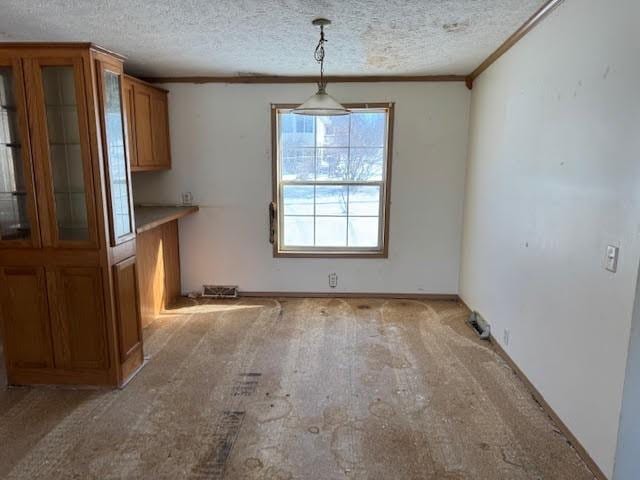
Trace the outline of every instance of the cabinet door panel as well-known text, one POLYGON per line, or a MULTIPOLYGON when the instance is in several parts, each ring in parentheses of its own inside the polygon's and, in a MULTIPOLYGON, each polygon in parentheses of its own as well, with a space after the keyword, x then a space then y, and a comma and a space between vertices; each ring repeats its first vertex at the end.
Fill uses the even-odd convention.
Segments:
POLYGON ((103 296, 103 286, 100 267, 63 267, 52 272, 51 280, 54 285, 50 290, 55 298, 56 308, 55 354, 56 366, 71 369, 106 369, 109 365, 107 351, 107 334, 103 296))
POLYGON ((50 322, 46 291, 46 281, 43 267, 0 268, 0 283, 2 287, 0 291, 1 313, 3 322, 7 360, 9 367, 22 368, 49 368, 53 366, 53 360, 50 333, 50 322))
POLYGON ((139 297, 137 284, 136 261, 133 257, 113 266, 117 311, 120 362, 124 363, 141 345, 142 339, 141 323, 139 303, 139 297))
POLYGON ((152 129, 152 133, 154 153, 154 163, 156 166, 170 168, 170 154, 168 122, 167 115, 167 98, 165 92, 155 91, 152 97, 151 109, 152 129))
POLYGON ((26 104, 24 94, 24 80, 21 63, 13 60, 0 58, 0 246, 14 247, 19 246, 38 247, 40 243, 38 224, 36 217, 36 207, 32 165, 26 116, 26 104))
POLYGON ((165 298, 165 281, 164 250, 162 228, 154 228, 138 235, 136 241, 136 246, 138 265, 138 282, 140 295, 142 322, 143 327, 148 326, 156 317, 160 311, 164 308, 165 298))
POLYGON ((26 63, 30 118, 36 168, 43 243, 47 246, 97 248, 97 235, 95 205, 92 174, 92 162, 82 58, 55 58, 35 58, 26 63))
POLYGON ((134 84, 134 101, 136 148, 137 162, 140 167, 147 167, 155 165, 152 128, 152 97, 149 89, 141 85, 134 84))

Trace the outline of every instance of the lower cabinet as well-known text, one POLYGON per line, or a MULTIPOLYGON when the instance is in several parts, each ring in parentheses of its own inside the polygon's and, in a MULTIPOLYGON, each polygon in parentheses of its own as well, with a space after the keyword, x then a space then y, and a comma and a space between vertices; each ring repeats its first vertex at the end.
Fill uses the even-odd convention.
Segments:
POLYGON ((122 385, 143 363, 143 352, 135 256, 112 266, 113 296, 109 294, 107 271, 99 266, 40 266, 0 267, 0 313, 8 379, 11 384, 51 384, 122 385), (113 298, 113 305, 106 302, 108 298, 113 298))
POLYGON ((4 319, 3 326, 3 333, 5 348, 6 367, 10 369, 15 368, 53 368, 53 354, 45 271, 43 267, 6 267, 0 269, 0 316, 4 319))
POLYGON ((140 301, 143 327, 149 325, 161 311, 171 306, 181 294, 178 231, 178 221, 174 220, 138 234, 137 238, 138 280, 140 295, 140 301))

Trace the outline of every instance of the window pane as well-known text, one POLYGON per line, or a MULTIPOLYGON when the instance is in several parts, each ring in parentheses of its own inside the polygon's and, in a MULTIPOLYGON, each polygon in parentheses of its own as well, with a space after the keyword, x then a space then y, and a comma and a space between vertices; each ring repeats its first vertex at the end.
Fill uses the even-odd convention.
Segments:
POLYGON ((343 180, 347 178, 347 174, 349 151, 347 148, 318 148, 317 169, 317 180, 343 180))
POLYGON ((303 181, 314 180, 315 176, 315 150, 312 148, 285 148, 282 152, 282 180, 296 180, 303 181))
POLYGON ((347 215, 347 186, 316 186, 316 215, 347 215))
POLYGON ((290 113, 285 114, 280 114, 279 118, 280 124, 280 146, 283 148, 299 146, 314 147, 315 143, 315 139, 314 118, 309 116, 303 116, 290 113))
POLYGON ((283 241, 286 246, 313 246, 314 242, 314 217, 310 216, 306 217, 294 217, 284 216, 284 236, 283 241))
POLYGON ((379 216, 380 186, 351 186, 349 192, 349 215, 374 216, 379 216))
POLYGON ((349 179, 356 181, 381 181, 383 176, 384 152, 384 148, 374 147, 369 148, 352 148, 349 163, 349 179))
POLYGON ((349 115, 344 116, 335 116, 317 117, 317 147, 325 146, 348 147, 349 145, 349 115))
POLYGON ((379 147, 383 147, 385 143, 386 114, 382 112, 355 112, 351 114, 351 138, 350 145, 354 147, 362 147, 366 146, 379 147))
POLYGON ((347 217, 316 217, 316 246, 333 247, 342 247, 346 246, 347 217))
POLYGON ((354 247, 378 247, 378 225, 379 221, 378 217, 349 217, 348 222, 349 246, 354 247))
POLYGON ((314 215, 314 186, 283 186, 283 193, 284 215, 314 215))

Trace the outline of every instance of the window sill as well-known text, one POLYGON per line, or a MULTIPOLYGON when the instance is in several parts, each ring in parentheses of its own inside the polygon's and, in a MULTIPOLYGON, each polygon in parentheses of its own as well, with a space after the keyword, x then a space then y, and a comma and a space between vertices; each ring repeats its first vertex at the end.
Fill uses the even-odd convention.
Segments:
POLYGON ((288 251, 290 250, 282 251, 274 250, 273 254, 274 258, 293 258, 324 259, 331 258, 354 259, 384 259, 388 258, 388 253, 386 250, 372 251, 352 251, 354 252, 342 251, 333 252, 329 251, 288 251))

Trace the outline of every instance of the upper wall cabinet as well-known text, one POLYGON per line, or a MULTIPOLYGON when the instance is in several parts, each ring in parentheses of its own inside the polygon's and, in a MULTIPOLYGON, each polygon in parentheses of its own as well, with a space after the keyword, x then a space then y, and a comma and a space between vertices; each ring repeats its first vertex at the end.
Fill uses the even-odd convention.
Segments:
POLYGON ((123 85, 126 117, 129 125, 128 134, 130 145, 131 171, 141 171, 165 170, 171 168, 169 133, 167 91, 152 86, 132 77, 125 76, 123 85))

